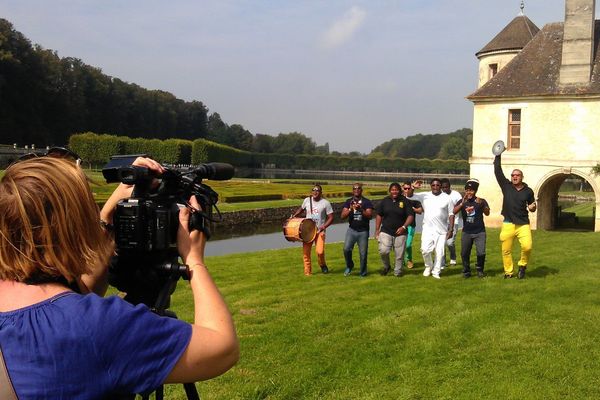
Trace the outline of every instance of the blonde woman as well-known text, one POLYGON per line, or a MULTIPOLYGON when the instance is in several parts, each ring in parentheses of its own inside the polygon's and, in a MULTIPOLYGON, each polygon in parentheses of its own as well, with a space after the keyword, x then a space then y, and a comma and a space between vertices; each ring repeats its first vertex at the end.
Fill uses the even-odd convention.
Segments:
MULTIPOLYGON (((239 346, 231 316, 204 263, 205 237, 201 232, 187 230, 190 213, 186 208, 181 211, 178 235, 178 249, 184 262, 190 266, 195 315, 194 324, 156 315, 143 305, 134 306, 115 296, 101 298, 107 287, 107 263, 114 250, 112 238, 102 227, 111 222, 113 209, 118 200, 130 196, 132 188, 121 183, 100 213, 96 206, 85 175, 78 165, 77 156, 66 151, 58 157, 53 154, 17 162, 7 168, 0 184, 0 309, 0 347, 12 385, 19 399, 98 399, 117 394, 148 392, 165 383, 182 383, 212 378, 225 372, 238 361, 239 346)), ((152 159, 138 158, 134 164, 148 167, 160 174, 164 169, 152 159)))

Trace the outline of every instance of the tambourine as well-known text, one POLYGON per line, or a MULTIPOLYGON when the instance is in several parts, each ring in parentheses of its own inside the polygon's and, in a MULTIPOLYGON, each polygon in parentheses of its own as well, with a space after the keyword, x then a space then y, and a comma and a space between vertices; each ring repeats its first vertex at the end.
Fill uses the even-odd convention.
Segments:
POLYGON ((497 156, 503 153, 506 149, 504 142, 501 140, 497 140, 493 145, 492 149, 492 153, 496 156, 497 156))

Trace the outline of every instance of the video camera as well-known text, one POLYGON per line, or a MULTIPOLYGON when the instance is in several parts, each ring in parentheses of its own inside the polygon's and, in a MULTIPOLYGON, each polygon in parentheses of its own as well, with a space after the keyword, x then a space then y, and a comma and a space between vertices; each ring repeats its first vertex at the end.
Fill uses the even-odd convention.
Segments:
POLYGON ((151 307, 157 307, 156 303, 164 303, 164 308, 168 307, 168 298, 174 289, 178 278, 189 279, 188 267, 178 263, 177 238, 180 207, 187 207, 192 211, 189 229, 202 231, 210 239, 210 223, 222 221, 222 217, 217 207, 218 195, 210 186, 202 183, 202 179, 227 180, 233 178, 234 168, 228 163, 212 163, 182 168, 165 165, 166 171, 158 177, 151 169, 132 165, 136 158, 144 155, 112 156, 101 172, 108 183, 121 182, 125 184, 134 185, 132 197, 118 202, 113 218, 115 240, 117 255, 109 269, 109 282, 118 289, 127 293, 126 300, 134 304, 143 303, 151 307), (189 204, 189 199, 193 194, 201 206, 201 210, 197 210, 189 204), (170 282, 170 289, 163 289, 170 282))

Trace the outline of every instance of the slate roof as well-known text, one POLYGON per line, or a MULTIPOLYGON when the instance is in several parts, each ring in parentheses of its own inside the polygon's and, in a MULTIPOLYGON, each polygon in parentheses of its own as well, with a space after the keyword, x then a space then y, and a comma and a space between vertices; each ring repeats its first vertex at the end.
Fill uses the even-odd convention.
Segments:
POLYGON ((559 86, 559 76, 562 53, 563 29, 563 23, 552 23, 545 25, 541 31, 503 68, 483 86, 466 98, 473 101, 494 98, 555 96, 566 95, 585 95, 600 94, 600 20, 596 20, 595 24, 594 57, 590 83, 586 85, 577 85, 559 86))
POLYGON ((519 50, 525 47, 527 44, 540 30, 529 18, 524 15, 520 15, 516 17, 499 33, 485 46, 480 51, 476 53, 477 57, 493 52, 505 50, 519 50))

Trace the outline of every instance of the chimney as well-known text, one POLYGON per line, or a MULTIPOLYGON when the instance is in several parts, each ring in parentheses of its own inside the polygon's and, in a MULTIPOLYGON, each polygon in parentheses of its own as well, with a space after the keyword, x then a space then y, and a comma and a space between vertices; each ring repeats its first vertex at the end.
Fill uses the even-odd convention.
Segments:
POLYGON ((560 71, 560 85, 583 84, 588 84, 590 80, 593 59, 595 4, 595 0, 566 0, 565 5, 565 17, 561 64, 560 71))

